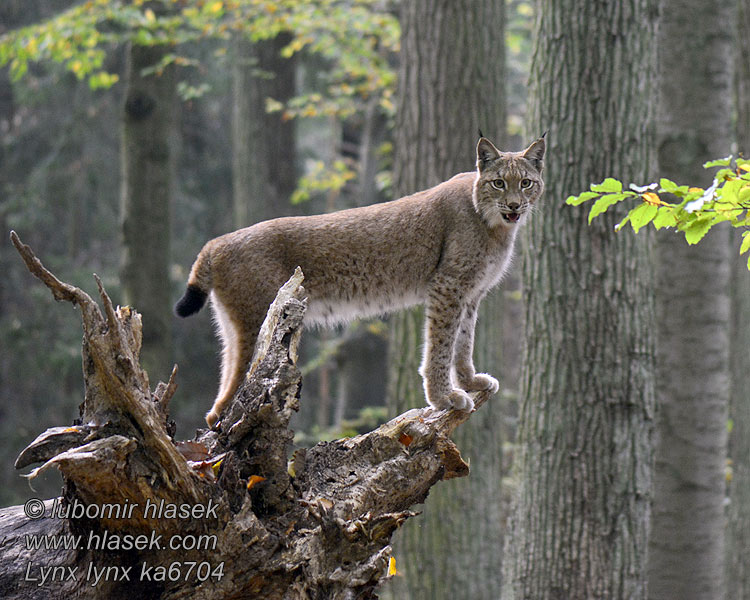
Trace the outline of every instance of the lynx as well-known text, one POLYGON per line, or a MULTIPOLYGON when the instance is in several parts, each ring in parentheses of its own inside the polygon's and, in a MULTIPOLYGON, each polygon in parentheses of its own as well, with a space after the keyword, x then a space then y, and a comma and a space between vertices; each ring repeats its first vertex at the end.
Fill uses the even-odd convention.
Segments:
POLYGON ((253 353, 256 339, 270 303, 298 265, 303 271, 308 302, 305 324, 336 324, 352 319, 383 314, 419 304, 426 306, 425 344, 420 370, 427 402, 436 409, 474 410, 469 392, 485 390, 495 394, 499 387, 498 381, 488 374, 476 373, 473 361, 474 332, 479 302, 499 282, 509 264, 517 231, 544 190, 542 176, 545 142, 544 135, 522 152, 501 152, 486 137, 480 137, 476 149, 476 171, 459 174, 434 187, 394 201, 321 215, 272 219, 207 241, 192 266, 185 294, 174 309, 183 318, 200 310, 209 295, 223 346, 220 390, 205 420, 212 428, 241 383, 253 353))

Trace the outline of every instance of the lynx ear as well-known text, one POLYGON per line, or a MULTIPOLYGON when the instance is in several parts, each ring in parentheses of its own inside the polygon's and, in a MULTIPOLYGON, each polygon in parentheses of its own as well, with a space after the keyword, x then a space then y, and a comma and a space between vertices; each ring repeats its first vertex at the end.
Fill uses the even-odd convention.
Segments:
POLYGON ((488 139, 481 137, 478 142, 477 147, 477 167, 479 170, 483 170, 487 164, 495 160, 500 157, 500 152, 488 139))
POLYGON ((541 172, 545 163, 543 161, 546 149, 546 143, 545 139, 547 131, 542 136, 531 144, 523 153, 523 157, 531 162, 537 170, 541 172))

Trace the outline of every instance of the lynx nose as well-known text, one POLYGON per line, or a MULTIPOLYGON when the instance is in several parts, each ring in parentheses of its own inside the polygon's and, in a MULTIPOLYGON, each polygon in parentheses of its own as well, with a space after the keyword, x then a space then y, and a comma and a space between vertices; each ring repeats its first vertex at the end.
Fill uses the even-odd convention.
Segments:
POLYGON ((508 208, 512 211, 518 211, 518 210, 520 207, 520 203, 516 202, 508 202, 507 204, 508 208))

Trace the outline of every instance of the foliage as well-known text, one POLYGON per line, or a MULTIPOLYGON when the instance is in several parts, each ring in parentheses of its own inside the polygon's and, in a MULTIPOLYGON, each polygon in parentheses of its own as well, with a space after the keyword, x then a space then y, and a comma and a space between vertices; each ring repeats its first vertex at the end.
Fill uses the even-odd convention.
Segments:
MULTIPOLYGON (((182 66, 196 66, 196 60, 183 52, 193 42, 208 39, 228 40, 237 35, 256 41, 273 38, 283 32, 292 33, 292 40, 281 53, 287 58, 303 50, 320 55, 333 64, 327 76, 327 93, 297 97, 286 107, 271 104, 270 108, 285 110, 284 117, 327 115, 347 116, 355 111, 359 100, 377 96, 382 110, 392 114, 396 76, 388 61, 391 54, 398 50, 400 31, 397 20, 387 9, 387 3, 380 0, 88 0, 44 22, 10 31, 0 38, 0 67, 8 64, 14 81, 23 76, 32 62, 51 61, 62 65, 80 79, 87 79, 91 88, 108 88, 118 81, 118 74, 108 73, 103 67, 107 51, 124 42, 145 45, 166 45, 174 49, 155 70, 160 70, 173 63, 182 66)), ((218 53, 225 53, 227 48, 219 48, 218 53)))
POLYGON ((311 169, 306 174, 301 177, 297 188, 290 198, 291 204, 298 204, 310 199, 311 195, 316 192, 327 191, 335 193, 340 191, 348 181, 350 181, 356 177, 356 173, 347 165, 344 160, 334 160, 331 165, 327 167, 323 161, 314 161, 311 169))
POLYGON ((612 206, 626 200, 639 199, 640 201, 614 229, 618 231, 629 222, 635 233, 650 223, 658 230, 664 228, 675 228, 684 233, 688 244, 697 244, 713 226, 727 221, 734 227, 749 228, 744 233, 740 251, 741 255, 750 249, 750 160, 739 158, 735 160, 730 157, 704 163, 705 168, 722 167, 716 172, 712 185, 706 188, 681 185, 662 177, 659 182, 644 186, 630 185, 630 190, 623 190, 623 183, 613 178, 607 178, 601 183, 591 185, 589 191, 567 198, 566 203, 575 206, 594 199, 588 218, 589 225, 594 218, 604 213, 612 206), (659 194, 665 194, 673 203, 666 200, 659 194))
MULTIPOLYGON (((289 33, 292 39, 280 53, 287 59, 302 51, 322 57, 326 69, 316 74, 321 85, 319 90, 303 92, 284 103, 272 98, 266 98, 266 111, 281 112, 281 119, 324 117, 348 118, 374 101, 385 115, 393 116, 396 75, 391 63, 400 42, 400 27, 387 0, 87 0, 42 23, 10 31, 0 38, 0 67, 7 65, 14 81, 24 76, 32 62, 50 62, 60 64, 80 80, 86 80, 92 89, 106 89, 117 83, 119 75, 105 70, 107 52, 124 43, 168 46, 170 51, 161 62, 146 70, 159 74, 171 64, 207 74, 226 56, 231 39, 243 37, 256 42, 273 38, 282 33, 289 33), (213 64, 207 65, 197 55, 203 41, 214 40, 213 64)), ((337 191, 356 175, 352 169, 338 161, 315 169, 303 178, 292 201, 296 203, 309 199, 312 192, 337 191)), ((211 88, 204 80, 192 85, 183 80, 178 83, 178 92, 185 101, 195 100, 211 88)))

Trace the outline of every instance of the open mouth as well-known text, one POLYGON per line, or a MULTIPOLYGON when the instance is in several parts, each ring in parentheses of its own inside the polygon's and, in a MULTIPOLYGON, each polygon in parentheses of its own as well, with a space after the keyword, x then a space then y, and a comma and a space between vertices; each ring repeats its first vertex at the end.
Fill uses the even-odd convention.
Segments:
POLYGON ((520 217, 520 213, 513 212, 511 213, 503 213, 502 215, 504 220, 508 223, 516 223, 519 221, 520 217))

